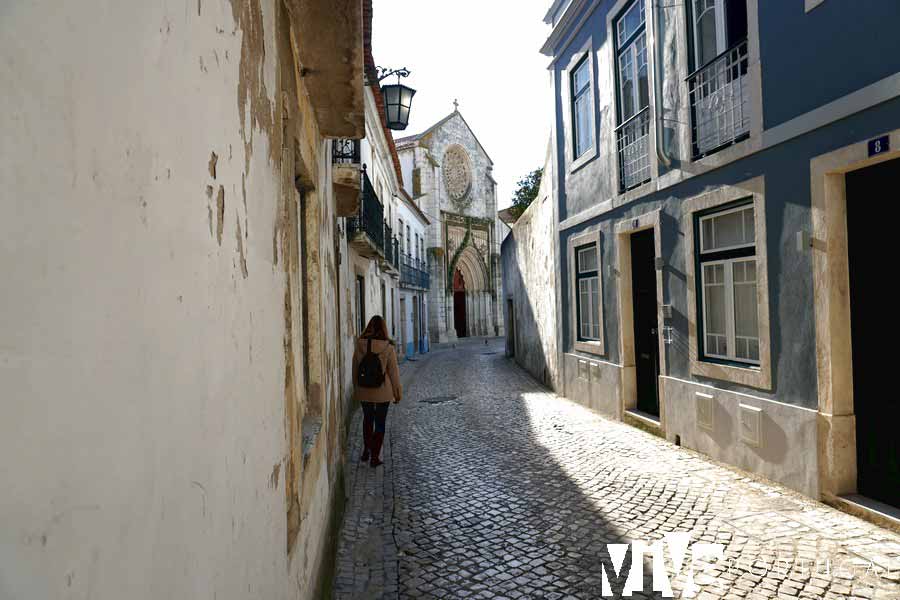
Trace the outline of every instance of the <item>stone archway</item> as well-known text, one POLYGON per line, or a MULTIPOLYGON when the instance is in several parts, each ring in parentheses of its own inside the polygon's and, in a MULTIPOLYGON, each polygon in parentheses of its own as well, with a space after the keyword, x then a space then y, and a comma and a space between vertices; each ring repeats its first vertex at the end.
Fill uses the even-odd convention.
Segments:
POLYGON ((476 249, 472 245, 467 245, 460 251, 454 266, 453 286, 454 306, 454 317, 457 332, 464 331, 464 336, 458 333, 458 337, 488 335, 491 328, 490 317, 491 313, 488 272, 483 260, 476 249), (464 283, 464 287, 457 290, 457 278, 464 283), (464 327, 459 326, 460 317, 464 323, 464 327), (457 312, 459 307, 464 312, 457 312))
POLYGON ((467 320, 466 285, 465 279, 458 267, 454 273, 453 282, 453 304, 455 331, 458 338, 468 337, 467 320))

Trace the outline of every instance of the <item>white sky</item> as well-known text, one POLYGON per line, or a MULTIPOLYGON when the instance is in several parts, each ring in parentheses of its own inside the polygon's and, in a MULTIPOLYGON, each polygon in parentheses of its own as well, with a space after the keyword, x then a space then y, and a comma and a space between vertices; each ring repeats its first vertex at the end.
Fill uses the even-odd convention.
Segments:
POLYGON ((498 183, 498 208, 509 207, 517 180, 543 164, 553 116, 547 67, 549 59, 538 52, 549 33, 549 28, 542 20, 551 0, 373 0, 373 55, 377 65, 390 68, 407 67, 412 74, 402 82, 416 90, 408 129, 394 132, 396 138, 419 133, 452 112, 454 98, 458 98, 460 111, 494 162, 493 176, 498 183))

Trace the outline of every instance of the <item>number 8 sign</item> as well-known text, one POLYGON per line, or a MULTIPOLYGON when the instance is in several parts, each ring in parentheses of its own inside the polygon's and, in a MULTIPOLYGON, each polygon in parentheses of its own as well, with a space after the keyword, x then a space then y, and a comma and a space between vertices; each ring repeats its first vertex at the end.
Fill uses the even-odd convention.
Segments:
POLYGON ((889 136, 886 135, 869 141, 868 144, 868 156, 870 157, 881 154, 889 150, 889 136))

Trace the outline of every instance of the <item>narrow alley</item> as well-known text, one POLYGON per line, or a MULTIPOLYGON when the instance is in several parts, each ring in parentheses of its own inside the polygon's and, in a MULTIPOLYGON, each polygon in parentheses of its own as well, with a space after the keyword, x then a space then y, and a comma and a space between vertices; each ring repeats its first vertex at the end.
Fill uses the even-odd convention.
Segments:
MULTIPOLYGON (((690 532, 692 542, 724 543, 725 558, 694 576, 700 598, 900 598, 900 536, 773 484, 762 482, 629 426, 603 418, 544 389, 504 355, 501 340, 478 340, 438 348, 424 359, 403 365, 404 400, 389 413, 383 468, 356 461, 361 451, 359 412, 351 425, 345 487, 348 500, 338 549, 333 594, 335 599, 423 598, 600 598, 602 563, 610 564, 606 543, 652 542, 671 532, 690 532)), ((651 570, 645 554, 645 597, 652 597, 651 570)), ((612 580, 612 590, 620 592, 631 559, 626 557, 625 571, 612 580)), ((671 581, 677 596, 685 584, 684 570, 671 581)))

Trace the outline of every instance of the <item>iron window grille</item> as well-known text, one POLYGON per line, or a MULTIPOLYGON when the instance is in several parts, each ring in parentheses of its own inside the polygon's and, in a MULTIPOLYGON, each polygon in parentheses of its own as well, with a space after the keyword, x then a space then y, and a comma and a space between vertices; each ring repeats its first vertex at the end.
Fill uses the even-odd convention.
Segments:
POLYGON ((689 0, 688 5, 690 54, 694 71, 687 78, 691 119, 692 154, 695 159, 713 153, 749 136, 749 89, 748 16, 746 0, 689 0))
POLYGON ((756 253, 755 206, 745 200, 735 205, 696 216, 698 268, 699 266, 700 308, 702 337, 699 341, 701 359, 755 366, 760 364, 758 305, 757 287, 758 279, 756 253))
POLYGON ((332 149, 332 158, 334 164, 359 164, 360 160, 360 141, 355 139, 349 139, 341 138, 333 140, 332 149))
POLYGON ((651 177, 649 146, 651 121, 649 107, 646 107, 628 121, 619 126, 616 131, 617 150, 620 178, 620 191, 624 192, 649 181, 651 177))
POLYGON ((749 134, 750 122, 748 74, 749 59, 747 39, 729 49, 689 76, 688 81, 692 123, 693 158, 705 156, 747 138, 749 134))
POLYGON ((429 289, 430 285, 430 274, 426 263, 422 260, 417 259, 408 254, 402 254, 400 273, 400 284, 405 287, 411 287, 425 289, 429 289))

